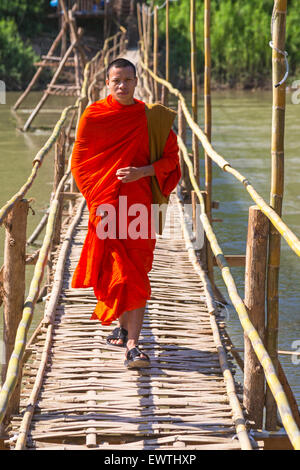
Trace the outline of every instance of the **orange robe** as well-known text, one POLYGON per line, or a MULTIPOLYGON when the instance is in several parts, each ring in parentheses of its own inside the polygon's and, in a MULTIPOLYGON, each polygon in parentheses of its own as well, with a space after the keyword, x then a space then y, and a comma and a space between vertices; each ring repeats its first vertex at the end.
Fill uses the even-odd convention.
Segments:
MULTIPOLYGON (((121 104, 110 95, 103 100, 98 101, 87 107, 81 118, 72 155, 71 170, 77 185, 86 200, 89 211, 88 230, 79 261, 73 276, 72 288, 84 288, 93 287, 98 302, 91 319, 98 318, 102 324, 108 325, 127 311, 145 306, 146 300, 150 298, 151 292, 148 272, 151 270, 155 245, 155 236, 151 230, 151 204, 152 200, 151 177, 145 177, 131 183, 122 183, 115 174, 118 169, 130 166, 139 167, 149 165, 149 147, 147 121, 144 102, 135 99, 133 105, 126 106, 121 104), (127 207, 139 203, 147 207, 149 228, 147 238, 136 238, 119 236, 119 196, 127 196, 127 207), (102 219, 96 209, 103 204, 111 204, 116 210, 117 229, 116 237, 103 239, 98 237, 97 226, 102 219)), ((176 186, 181 176, 178 155, 177 137, 171 129, 161 159, 153 164, 162 193, 167 196, 176 186)), ((130 215, 125 222, 126 229, 137 216, 130 215)))

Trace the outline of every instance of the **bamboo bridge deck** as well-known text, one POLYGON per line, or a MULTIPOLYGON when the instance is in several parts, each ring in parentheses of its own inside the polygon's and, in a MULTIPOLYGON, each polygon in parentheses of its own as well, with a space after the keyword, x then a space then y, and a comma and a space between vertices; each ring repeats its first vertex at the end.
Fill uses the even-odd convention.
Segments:
MULTIPOLYGON (((148 304, 140 341, 141 345, 151 357, 151 368, 137 370, 127 370, 124 366, 124 350, 106 344, 106 337, 111 328, 90 319, 96 300, 91 289, 74 289, 70 287, 71 278, 78 260, 87 229, 88 211, 85 205, 74 231, 63 274, 63 284, 55 314, 51 345, 27 439, 27 449, 185 449, 240 449, 239 439, 234 439, 236 432, 212 330, 203 287, 197 274, 190 262, 184 239, 179 237, 181 230, 177 197, 173 193, 172 202, 176 216, 171 219, 175 236, 172 240, 158 237, 153 267, 151 274, 152 296, 148 304)), ((32 351, 31 361, 24 370, 21 414, 14 417, 11 423, 10 443, 12 450, 17 436, 22 429, 21 422, 23 412, 33 407, 28 398, 36 384, 37 371, 44 350, 47 332, 45 327, 37 336, 31 347, 32 351)), ((59 253, 56 260, 58 266, 59 253)))

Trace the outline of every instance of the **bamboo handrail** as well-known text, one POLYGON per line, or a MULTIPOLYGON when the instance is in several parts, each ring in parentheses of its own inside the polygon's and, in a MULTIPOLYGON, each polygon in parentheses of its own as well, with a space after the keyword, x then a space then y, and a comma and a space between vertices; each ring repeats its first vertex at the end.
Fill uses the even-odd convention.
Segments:
POLYGON ((181 138, 178 135, 178 143, 189 172, 191 182, 199 200, 201 212, 200 216, 205 232, 217 261, 230 298, 239 318, 245 333, 249 338, 260 363, 264 370, 266 379, 272 393, 277 404, 282 421, 293 446, 296 450, 300 450, 300 432, 295 421, 286 396, 278 378, 270 357, 264 346, 263 342, 250 320, 248 313, 243 301, 239 295, 233 278, 221 248, 214 233, 208 217, 206 213, 205 202, 195 178, 193 171, 193 165, 188 155, 188 151, 181 138))
POLYGON ((283 221, 273 208, 268 205, 251 184, 248 179, 237 170, 231 166, 229 162, 224 159, 218 152, 216 152, 199 125, 194 122, 186 104, 186 102, 183 96, 179 90, 173 87, 170 83, 156 75, 141 61, 141 66, 159 83, 166 87, 174 95, 179 99, 182 105, 182 110, 191 129, 197 136, 201 142, 205 151, 214 162, 224 171, 231 174, 239 181, 243 184, 253 200, 267 217, 282 236, 293 251, 300 257, 300 240, 283 221))

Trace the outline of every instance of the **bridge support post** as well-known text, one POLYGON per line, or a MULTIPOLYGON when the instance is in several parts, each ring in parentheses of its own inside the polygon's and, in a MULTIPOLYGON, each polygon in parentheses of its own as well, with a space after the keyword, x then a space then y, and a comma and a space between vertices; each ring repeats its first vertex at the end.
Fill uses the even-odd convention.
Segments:
MULTIPOLYGON (((26 248, 26 239, 27 217, 29 205, 28 201, 23 199, 15 204, 7 217, 5 225, 6 225, 4 261, 3 287, 4 291, 3 339, 4 345, 4 353, 2 359, 2 383, 4 383, 10 358, 14 348, 16 332, 22 316, 24 302, 25 288, 25 270, 26 248)), ((20 379, 9 402, 7 410, 6 418, 19 412, 20 388, 20 379)))
MULTIPOLYGON (((249 209, 248 230, 246 256, 245 279, 245 297, 244 301, 248 311, 250 320, 258 332, 262 340, 264 340, 265 330, 265 293, 268 237, 269 225, 267 218, 257 206, 251 206, 249 209)), ((246 409, 249 419, 254 422, 255 428, 263 429, 263 415, 265 391, 265 381, 263 369, 259 362, 251 344, 250 339, 245 334, 244 339, 244 392, 243 403, 246 409)))

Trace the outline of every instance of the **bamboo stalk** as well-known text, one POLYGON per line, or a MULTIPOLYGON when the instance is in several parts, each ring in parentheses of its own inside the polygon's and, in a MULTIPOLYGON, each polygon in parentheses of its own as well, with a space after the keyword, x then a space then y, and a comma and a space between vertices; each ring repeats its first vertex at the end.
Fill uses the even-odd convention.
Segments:
POLYGON ((51 80, 46 91, 44 92, 43 96, 32 113, 31 114, 25 124, 23 129, 25 133, 28 130, 37 114, 44 104, 49 96, 49 92, 52 84, 53 86, 62 71, 63 68, 68 58, 72 52, 74 48, 80 39, 83 33, 83 29, 80 29, 78 33, 77 39, 72 42, 67 51, 64 57, 61 61, 60 64, 51 80))
MULTIPOLYGON (((248 229, 246 258, 245 277, 245 305, 248 311, 249 317, 254 326, 257 330, 260 337, 264 342, 265 330, 265 287, 267 255, 267 246, 269 226, 267 217, 255 206, 249 207, 248 229)), ((243 403, 247 412, 249 419, 253 421, 256 429, 262 429, 263 425, 263 417, 265 390, 265 383, 263 370, 256 356, 249 339, 245 333, 244 338, 244 396, 243 403)))
MULTIPOLYGON (((74 220, 69 229, 62 247, 60 251, 59 261, 56 266, 56 270, 54 278, 53 288, 51 293, 51 297, 48 303, 44 318, 44 323, 47 322, 47 335, 39 367, 34 386, 27 404, 16 445, 16 450, 24 449, 26 445, 27 434, 33 414, 38 394, 40 390, 44 373, 47 363, 49 355, 53 332, 53 325, 51 321, 57 302, 61 287, 61 274, 66 258, 66 254, 72 238, 72 234, 79 220, 83 208, 86 202, 83 200, 74 220)), ((63 180, 62 179, 57 189, 56 196, 56 200, 62 185, 63 180)), ((57 211, 56 205, 54 199, 53 206, 57 211)), ((54 223, 52 226, 52 232, 54 228, 54 223)))
MULTIPOLYGON (((5 354, 3 358, 2 369, 2 383, 5 382, 9 360, 14 348, 15 339, 18 325, 22 315, 25 291, 25 265, 26 235, 27 219, 29 204, 27 200, 23 200, 15 204, 6 221, 6 230, 4 260, 3 287, 4 293, 3 328, 3 339, 5 347, 5 354)), ((7 410, 6 419, 12 414, 18 413, 19 409, 20 391, 20 376, 19 381, 12 396, 10 404, 7 410)))
MULTIPOLYGON (((165 70, 165 79, 168 83, 169 81, 169 74, 170 70, 169 59, 170 52, 169 54, 169 0, 166 0, 166 19, 165 17, 166 25, 166 38, 165 36, 166 47, 165 70)), ((168 106, 168 91, 166 88, 164 91, 164 100, 163 104, 167 106, 168 106)))
MULTIPOLYGON (((272 68, 273 96, 272 121, 272 161, 271 190, 270 205, 280 217, 281 216, 284 185, 284 136, 286 91, 286 87, 285 83, 275 87, 280 81, 284 75, 285 69, 285 63, 284 56, 278 52, 278 50, 285 51, 285 45, 287 0, 276 0, 274 3, 274 12, 275 16, 273 33, 272 68)), ((278 334, 279 312, 279 296, 278 292, 279 280, 280 258, 280 246, 281 240, 280 233, 271 224, 269 236, 269 254, 267 278, 267 317, 266 340, 267 348, 276 371, 278 370, 278 334)), ((273 396, 267 388, 266 399, 266 430, 275 430, 277 423, 277 408, 273 396)))
MULTIPOLYGON (((148 69, 149 74, 159 83, 165 88, 166 88, 180 100, 182 105, 182 109, 188 124, 192 130, 192 131, 196 133, 203 146, 204 150, 208 153, 210 157, 222 170, 231 174, 239 181, 243 184, 253 200, 276 228, 293 251, 300 257, 300 241, 297 237, 282 220, 273 208, 269 206, 257 192, 246 177, 230 165, 230 163, 222 156, 216 152, 204 133, 200 128, 197 123, 194 122, 186 104, 184 97, 178 89, 176 89, 169 83, 159 77, 154 75, 152 71, 148 69)), ((141 60, 141 65, 145 70, 145 65, 141 60)))
MULTIPOLYGON (((157 5, 155 5, 154 10, 154 27, 153 48, 153 71, 156 76, 158 72, 158 36, 159 38, 158 29, 158 9, 157 5)), ((158 84, 154 79, 154 95, 155 101, 158 101, 159 97, 158 84)))
POLYGON ((189 168, 190 177, 194 188, 198 196, 201 208, 201 220, 208 239, 220 269, 231 300, 239 317, 242 326, 249 339, 261 365, 263 366, 267 382, 271 390, 276 402, 285 428, 293 446, 296 449, 300 449, 300 432, 293 417, 287 398, 279 381, 275 370, 269 355, 257 331, 251 322, 245 306, 237 291, 235 283, 218 242, 205 212, 205 206, 202 194, 196 182, 193 172, 193 166, 189 158, 187 150, 179 136, 178 138, 179 147, 182 149, 184 158, 189 168))

